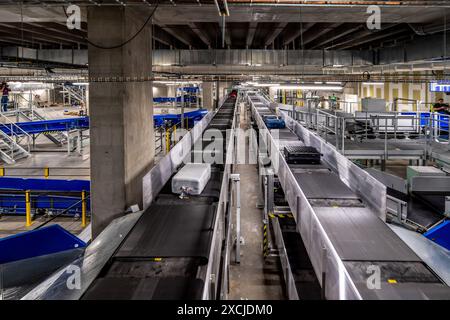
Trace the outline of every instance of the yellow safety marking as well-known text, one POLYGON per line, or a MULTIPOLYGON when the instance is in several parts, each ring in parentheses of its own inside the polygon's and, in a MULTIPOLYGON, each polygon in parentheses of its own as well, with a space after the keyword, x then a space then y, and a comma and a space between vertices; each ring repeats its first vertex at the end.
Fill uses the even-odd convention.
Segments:
POLYGON ((0 169, 0 176, 3 177, 5 176, 5 169, 6 168, 2 167, 0 169))
POLYGON ((293 214, 271 214, 271 212, 268 216, 271 218, 292 218, 294 217, 293 214))
POLYGON ((27 190, 25 193, 26 211, 26 227, 30 227, 32 225, 31 208, 31 197, 30 190, 27 190))
POLYGON ((47 167, 45 168, 44 169, 44 177, 47 178, 49 177, 49 168, 47 167))
POLYGON ((87 225, 86 218, 87 205, 86 200, 86 191, 83 190, 81 194, 82 202, 82 225, 83 229, 87 225))
POLYGON ((396 284, 398 282, 394 279, 388 279, 388 283, 392 284, 396 284))

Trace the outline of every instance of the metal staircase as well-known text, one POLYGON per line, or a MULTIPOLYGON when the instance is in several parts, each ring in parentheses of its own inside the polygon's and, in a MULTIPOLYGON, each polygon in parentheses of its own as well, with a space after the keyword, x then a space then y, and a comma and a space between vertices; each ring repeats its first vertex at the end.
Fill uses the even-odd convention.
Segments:
POLYGON ((19 127, 7 117, 0 112, 0 127, 5 127, 9 130, 5 131, 12 134, 8 134, 1 130, 0 131, 0 159, 9 164, 13 164, 18 160, 27 157, 31 155, 30 151, 32 138, 29 134, 19 127))
POLYGON ((2 131, 0 129, 0 159, 6 163, 11 164, 15 163, 18 160, 30 156, 30 150, 23 147, 11 137, 2 131))
POLYGON ((66 99, 70 106, 71 105, 73 100, 77 101, 79 104, 84 105, 86 104, 86 96, 84 90, 79 87, 71 86, 67 86, 63 85, 64 103, 66 103, 66 99))

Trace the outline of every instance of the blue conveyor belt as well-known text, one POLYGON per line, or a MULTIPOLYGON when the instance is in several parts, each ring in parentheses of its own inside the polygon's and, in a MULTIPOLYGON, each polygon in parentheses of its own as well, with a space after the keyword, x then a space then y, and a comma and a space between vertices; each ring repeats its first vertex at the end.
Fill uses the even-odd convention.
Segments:
MULTIPOLYGON (((181 114, 161 114, 157 115, 154 115, 154 126, 157 127, 164 125, 164 121, 170 121, 174 124, 180 123, 181 119, 181 114)), ((196 122, 201 120, 208 112, 208 111, 204 109, 200 109, 198 110, 184 113, 184 118, 189 120, 189 127, 193 127, 195 123, 196 122)))
MULTIPOLYGON (((69 208, 65 214, 72 216, 76 214, 81 214, 82 205, 80 201, 82 191, 90 192, 90 181, 86 180, 64 180, 42 179, 31 179, 3 177, 0 180, 0 213, 6 214, 19 215, 25 214, 25 195, 24 191, 30 190, 31 194, 31 200, 32 210, 45 209, 52 211, 55 214, 69 208)), ((87 211, 90 212, 90 202, 88 198, 87 203, 87 211)))
MULTIPOLYGON (((53 213, 54 215, 61 214, 61 216, 68 216, 81 215, 82 209, 81 196, 69 196, 51 195, 35 194, 31 193, 31 207, 33 212, 39 212, 39 210, 46 210, 53 213)), ((0 214, 13 215, 26 215, 26 209, 25 194, 0 194, 0 214)), ((88 214, 90 211, 90 199, 87 199, 86 203, 86 207, 88 214)))
POLYGON ((424 235, 424 236, 433 241, 437 243, 448 250, 450 250, 450 220, 446 220, 428 231, 424 235))
POLYGON ((67 180, 45 179, 14 178, 10 177, 0 177, 0 190, 18 190, 22 191, 29 190, 35 191, 62 192, 73 192, 90 191, 90 181, 86 180, 67 180))
MULTIPOLYGON (((9 135, 13 133, 19 135, 23 134, 24 131, 29 134, 35 134, 51 132, 64 131, 79 129, 89 129, 89 117, 82 117, 63 119, 23 122, 19 122, 14 125, 7 124, 0 126, 0 130, 9 135)), ((164 124, 164 121, 172 121, 173 124, 178 124, 181 120, 181 114, 160 114, 158 115, 154 115, 154 126, 158 127, 164 124)), ((201 120, 206 115, 208 111, 204 109, 200 109, 198 110, 184 113, 185 120, 186 118, 189 123, 189 127, 193 127, 196 122, 201 120)))
POLYGON ((26 122, 19 122, 13 125, 6 124, 0 127, 2 131, 9 135, 13 133, 20 135, 24 131, 29 134, 35 134, 49 132, 64 131, 78 129, 89 129, 89 117, 76 117, 78 118, 73 118, 53 120, 34 121, 26 122))

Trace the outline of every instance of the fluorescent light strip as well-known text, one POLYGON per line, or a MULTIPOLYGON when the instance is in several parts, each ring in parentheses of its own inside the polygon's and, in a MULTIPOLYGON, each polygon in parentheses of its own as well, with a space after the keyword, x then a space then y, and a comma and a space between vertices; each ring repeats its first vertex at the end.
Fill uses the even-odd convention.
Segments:
POLYGON ((384 85, 384 83, 382 82, 364 82, 361 84, 366 85, 384 85))
POLYGON ((280 84, 272 83, 258 83, 253 85, 256 87, 273 87, 280 86, 280 84))
POLYGON ((338 86, 330 86, 310 85, 294 85, 290 86, 288 85, 284 85, 282 86, 274 86, 273 88, 277 89, 286 90, 319 90, 338 91, 342 91, 344 87, 338 86))

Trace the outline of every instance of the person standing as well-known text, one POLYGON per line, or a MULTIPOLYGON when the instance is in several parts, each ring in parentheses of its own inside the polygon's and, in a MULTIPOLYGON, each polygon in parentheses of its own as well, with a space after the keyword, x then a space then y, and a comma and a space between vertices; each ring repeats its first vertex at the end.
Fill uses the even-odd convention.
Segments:
POLYGON ((7 83, 6 82, 2 82, 0 92, 1 90, 2 95, 1 102, 1 108, 2 112, 6 112, 9 100, 9 92, 11 91, 7 83))

